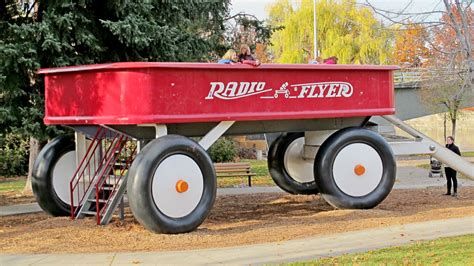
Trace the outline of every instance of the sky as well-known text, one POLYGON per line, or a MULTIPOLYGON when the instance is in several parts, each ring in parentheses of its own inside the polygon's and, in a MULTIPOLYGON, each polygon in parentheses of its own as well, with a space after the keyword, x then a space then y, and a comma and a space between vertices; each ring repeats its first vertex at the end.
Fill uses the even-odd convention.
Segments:
MULTIPOLYGON (((408 3, 412 2, 410 6, 407 10, 407 12, 420 12, 433 11, 434 9, 439 10, 444 8, 443 4, 441 0, 368 0, 372 5, 379 9, 395 11, 398 11, 404 8, 408 3)), ((267 17, 266 14, 265 7, 270 4, 277 0, 231 0, 231 14, 235 14, 241 12, 255 15, 258 19, 264 19, 267 17)), ((433 16, 428 19, 432 20, 436 20, 440 16, 433 16)), ((363 0, 357 0, 357 2, 366 2, 363 0)), ((427 16, 425 15, 418 19, 422 19, 427 16)))

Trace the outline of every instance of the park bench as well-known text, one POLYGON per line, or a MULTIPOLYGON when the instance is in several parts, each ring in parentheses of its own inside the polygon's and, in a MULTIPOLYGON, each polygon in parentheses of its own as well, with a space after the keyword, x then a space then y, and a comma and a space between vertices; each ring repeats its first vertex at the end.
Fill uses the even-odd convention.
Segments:
POLYGON ((251 168, 250 163, 246 162, 242 162, 244 163, 215 163, 214 165, 216 172, 216 176, 219 177, 230 177, 247 176, 248 178, 248 184, 250 188, 251 186, 251 177, 257 175, 251 171, 251 168))

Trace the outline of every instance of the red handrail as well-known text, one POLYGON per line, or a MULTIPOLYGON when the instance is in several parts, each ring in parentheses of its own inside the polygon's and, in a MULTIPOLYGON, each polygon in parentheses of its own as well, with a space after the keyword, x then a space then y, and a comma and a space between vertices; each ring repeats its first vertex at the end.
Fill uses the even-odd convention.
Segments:
MULTIPOLYGON (((103 189, 107 182, 102 182, 99 189, 99 182, 97 185, 96 203, 97 209, 97 223, 100 224, 100 220, 110 203, 113 197, 117 191, 118 185, 124 176, 126 171, 129 167, 133 161, 136 155, 137 148, 136 144, 130 153, 126 158, 125 165, 120 165, 120 172, 117 176, 114 171, 113 176, 114 180, 113 184, 114 184, 113 188, 107 196, 106 202, 102 206, 102 208, 98 208, 100 207, 99 203, 100 193, 103 189)), ((121 152, 125 148, 126 150, 126 141, 130 141, 127 139, 123 144, 121 148, 121 152)), ((111 183, 110 181, 111 176, 107 176, 109 183, 111 183)))
POLYGON ((106 161, 105 167, 101 167, 101 171, 99 176, 98 177, 99 179, 95 185, 96 189, 96 196, 95 194, 96 202, 96 208, 98 223, 100 223, 100 218, 99 214, 100 208, 99 199, 100 199, 99 195, 100 195, 99 187, 101 183, 105 183, 105 179, 107 179, 103 177, 110 171, 111 163, 115 162, 116 156, 116 151, 117 151, 121 148, 124 137, 123 135, 119 135, 117 141, 112 142, 112 145, 110 145, 108 150, 110 151, 110 153, 108 152, 109 156, 103 157, 107 160, 106 161))
MULTIPOLYGON (((74 219, 75 208, 74 205, 74 191, 77 186, 78 186, 79 182, 79 181, 84 175, 84 171, 87 166, 89 171, 89 177, 90 175, 90 161, 91 157, 90 155, 92 149, 92 154, 96 155, 95 154, 95 152, 99 144, 97 140, 102 138, 105 134, 104 130, 102 128, 98 128, 95 135, 94 134, 93 142, 88 148, 86 152, 86 155, 82 158, 80 163, 73 175, 69 184, 70 185, 71 207, 71 219, 74 219), (83 169, 79 177, 78 175, 81 169, 83 169), (87 162, 85 166, 84 163, 86 160, 87 158, 87 162), (76 180, 76 176, 78 176, 78 178, 76 180)), ((94 157, 94 163, 95 161, 95 155, 94 157)), ((79 194, 79 188, 78 190, 78 196, 79 194)), ((80 206, 80 204, 76 205, 80 206)))
MULTIPOLYGON (((91 179, 89 174, 89 176, 87 188, 86 189, 83 181, 83 192, 84 192, 78 203, 78 206, 82 205, 84 201, 86 195, 85 191, 86 193, 90 188, 92 184, 92 182, 96 177, 98 173, 104 166, 104 161, 108 159, 107 155, 111 152, 115 152, 111 150, 112 146, 121 135, 116 133, 113 138, 111 142, 112 144, 108 146, 103 156, 101 156, 101 159, 95 170, 92 180, 91 179)), ((102 141, 106 141, 104 140, 103 140, 99 143, 103 145, 102 141)), ((95 153, 93 153, 94 157, 95 159, 95 153)), ((79 196, 79 189, 78 191, 78 198, 79 196)), ((100 179, 101 175, 99 175, 100 179)))
POLYGON ((101 193, 104 192, 105 185, 111 183, 111 175, 114 178, 115 185, 119 183, 136 155, 136 145, 131 152, 127 154, 125 166, 121 169, 118 176, 113 171, 112 175, 108 174, 113 168, 114 164, 126 145, 127 141, 132 139, 122 134, 118 133, 99 127, 96 132, 85 154, 70 181, 71 209, 71 219, 74 219, 80 206, 87 200, 86 196, 94 184, 96 191, 95 190, 97 221, 99 225, 101 217, 110 203, 112 198, 117 191, 117 186, 114 186, 106 195, 104 204, 101 204, 101 193), (97 151, 102 153, 98 159, 96 155, 97 151), (74 196, 77 196, 77 204, 74 204, 74 196), (82 188, 79 184, 82 183, 82 188))

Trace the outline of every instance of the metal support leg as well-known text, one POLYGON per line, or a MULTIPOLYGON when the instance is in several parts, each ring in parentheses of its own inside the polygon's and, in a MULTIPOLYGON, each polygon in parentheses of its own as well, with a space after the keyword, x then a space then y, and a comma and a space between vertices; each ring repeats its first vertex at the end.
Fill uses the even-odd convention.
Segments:
POLYGON ((156 124, 154 125, 155 129, 155 138, 159 138, 159 137, 167 135, 167 126, 165 125, 160 124, 156 124))
POLYGON ((317 152, 324 141, 331 135, 336 131, 332 130, 321 130, 319 131, 309 131, 305 132, 305 141, 302 154, 300 155, 302 156, 304 160, 312 161, 315 159, 317 152))
POLYGON ((199 142, 199 143, 203 148, 207 150, 211 145, 217 141, 219 137, 220 137, 233 125, 235 121, 222 121, 204 136, 199 142))
POLYGON ((85 135, 81 133, 76 131, 75 134, 76 155, 76 168, 80 164, 86 153, 87 149, 86 137, 85 135))
POLYGON ((121 221, 124 221, 124 197, 122 197, 120 201, 119 209, 120 207, 119 213, 119 217, 121 221))
POLYGON ((430 154, 437 159, 452 168, 462 173, 468 177, 474 180, 474 165, 428 137, 410 126, 393 115, 382 116, 382 117, 397 127, 408 133, 415 138, 415 141, 407 142, 389 142, 395 155, 406 154, 430 154))
POLYGON ((137 126, 146 127, 154 127, 155 129, 155 138, 158 138, 167 135, 167 126, 164 124, 142 124, 137 126))

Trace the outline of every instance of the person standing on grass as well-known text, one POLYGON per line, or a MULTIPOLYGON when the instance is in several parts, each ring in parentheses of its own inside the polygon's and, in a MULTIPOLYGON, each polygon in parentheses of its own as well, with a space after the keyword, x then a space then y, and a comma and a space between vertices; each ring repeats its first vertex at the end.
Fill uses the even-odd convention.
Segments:
MULTIPOLYGON (((457 172, 453 169, 449 167, 445 167, 445 171, 447 182, 447 193, 443 195, 451 195, 451 187, 453 184, 453 192, 452 196, 455 197, 457 196, 457 177, 456 179, 457 172), (452 185, 451 183, 452 180, 452 185)), ((453 152, 461 156, 460 150, 459 149, 454 143, 454 139, 452 136, 448 136, 446 142, 447 142, 446 147, 447 148, 451 150, 453 152)))

